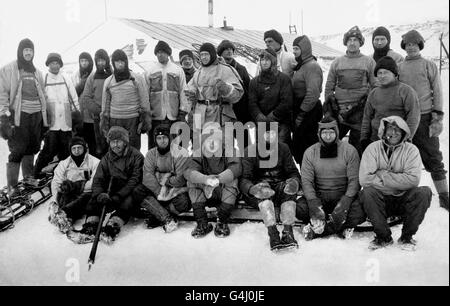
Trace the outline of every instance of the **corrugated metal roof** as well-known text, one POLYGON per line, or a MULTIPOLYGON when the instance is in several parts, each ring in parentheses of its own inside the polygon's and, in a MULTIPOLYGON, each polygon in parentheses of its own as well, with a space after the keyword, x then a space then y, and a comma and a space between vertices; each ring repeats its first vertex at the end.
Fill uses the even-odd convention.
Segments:
MULTIPOLYGON (((198 46, 206 42, 211 42, 217 46, 222 40, 226 39, 236 43, 253 48, 265 49, 265 44, 263 39, 264 31, 236 29, 230 30, 225 30, 221 28, 215 28, 152 22, 140 19, 131 19, 119 18, 119 20, 131 27, 144 33, 154 39, 166 41, 169 45, 179 50, 186 49, 198 49, 198 46)), ((317 42, 311 41, 314 56, 322 58, 331 59, 343 55, 344 53, 317 42)), ((286 33, 281 33, 285 43, 291 51, 293 41, 298 35, 286 33)))

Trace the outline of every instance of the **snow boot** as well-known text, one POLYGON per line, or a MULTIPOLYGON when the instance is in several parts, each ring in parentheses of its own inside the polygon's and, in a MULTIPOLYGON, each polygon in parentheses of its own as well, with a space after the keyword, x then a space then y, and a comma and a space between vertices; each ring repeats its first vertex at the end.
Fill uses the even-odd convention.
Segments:
POLYGON ((49 210, 49 222, 57 227, 61 233, 65 234, 70 230, 72 229, 72 221, 71 219, 67 217, 66 213, 61 209, 59 207, 57 203, 53 201, 53 202, 50 203, 49 210))
POLYGON ((282 248, 283 246, 283 244, 280 238, 280 235, 276 225, 272 225, 272 226, 267 227, 268 231, 270 248, 272 251, 276 251, 282 248))
POLYGON ((18 180, 20 168, 20 163, 10 162, 9 161, 6 165, 7 183, 8 190, 11 196, 13 194, 18 183, 18 180))
POLYGON ((102 232, 100 236, 101 240, 110 245, 114 242, 120 232, 121 228, 124 224, 124 222, 121 218, 117 216, 113 216, 113 218, 112 216, 105 227, 104 227, 102 232))
POLYGON ((439 195, 439 200, 440 206, 448 211, 449 209, 449 193, 447 181, 448 180, 444 179, 442 180, 436 181, 438 180, 433 180, 436 190, 439 195))
POLYGON ((213 226, 210 223, 206 222, 198 222, 197 225, 191 234, 195 239, 201 238, 205 236, 213 230, 213 226))
POLYGON ((417 241, 415 240, 411 237, 401 236, 398 240, 398 244, 399 244, 401 249, 407 251, 415 251, 417 246, 417 241))
POLYGON ((214 229, 214 233, 216 237, 222 238, 226 237, 230 235, 230 229, 227 223, 222 222, 219 220, 218 219, 216 225, 214 229))
POLYGON ((371 250, 375 250, 386 247, 393 244, 393 240, 391 236, 390 236, 387 238, 381 238, 377 236, 370 242, 370 243, 368 248, 371 250))
POLYGON ((283 249, 289 249, 298 248, 298 244, 294 237, 293 229, 292 225, 285 225, 283 230, 281 240, 283 249))
POLYGON ((178 223, 176 219, 174 218, 170 218, 163 226, 165 233, 170 233, 176 230, 178 226, 178 223))
POLYGON ((149 214, 145 222, 147 228, 150 229, 156 228, 164 225, 165 224, 154 216, 155 215, 149 214))
POLYGON ((345 228, 338 236, 343 239, 349 239, 353 236, 354 228, 345 228))

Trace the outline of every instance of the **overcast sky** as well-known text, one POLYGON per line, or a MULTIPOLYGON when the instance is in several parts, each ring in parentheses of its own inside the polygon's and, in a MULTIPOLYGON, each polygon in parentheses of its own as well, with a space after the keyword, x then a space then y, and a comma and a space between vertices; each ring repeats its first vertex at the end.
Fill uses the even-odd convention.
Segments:
MULTIPOLYGON (((289 24, 296 24, 300 34, 302 23, 301 12, 303 9, 303 33, 312 36, 343 32, 354 25, 369 26, 414 23, 437 19, 448 20, 449 0, 342 0, 338 1, 326 0, 263 0, 256 1, 240 0, 214 0, 214 18, 215 26, 221 26, 223 18, 226 15, 228 24, 237 28, 264 30, 274 28, 287 33, 289 24)), ((105 19, 105 0, 0 0, 0 62, 4 63, 5 57, 15 56, 18 42, 25 37, 31 38, 37 46, 44 44, 54 50, 63 50, 85 35, 105 19)), ((208 0, 107 0, 107 14, 111 17, 141 18, 152 21, 205 26, 208 26, 208 0)))

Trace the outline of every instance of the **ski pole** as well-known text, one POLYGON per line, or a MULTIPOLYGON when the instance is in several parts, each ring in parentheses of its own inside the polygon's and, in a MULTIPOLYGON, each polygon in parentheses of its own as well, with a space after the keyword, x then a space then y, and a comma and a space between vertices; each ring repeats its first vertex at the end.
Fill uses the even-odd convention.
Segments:
MULTIPOLYGON (((88 271, 90 271, 91 267, 95 262, 95 258, 98 244, 102 227, 106 213, 106 205, 104 205, 102 209, 101 215, 100 218, 95 237, 91 250, 89 257, 88 264, 88 271)), ((113 177, 111 177, 109 183, 107 192, 109 196, 111 190, 113 179, 113 177)))

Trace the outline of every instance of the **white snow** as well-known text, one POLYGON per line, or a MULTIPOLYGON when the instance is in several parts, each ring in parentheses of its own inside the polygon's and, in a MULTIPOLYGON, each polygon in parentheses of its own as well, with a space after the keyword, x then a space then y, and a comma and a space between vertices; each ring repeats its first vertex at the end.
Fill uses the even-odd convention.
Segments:
MULTIPOLYGON (((0 233, 0 285, 249 285, 449 285, 449 217, 447 212, 439 207, 437 196, 429 174, 424 171, 421 184, 431 186, 434 194, 431 206, 416 236, 419 243, 417 252, 401 251, 396 244, 386 249, 370 252, 367 247, 374 233, 356 233, 352 239, 344 240, 334 237, 307 242, 301 237, 299 227, 294 230, 300 245, 299 251, 275 255, 269 250, 268 237, 264 225, 260 223, 249 223, 231 226, 231 236, 224 239, 216 238, 212 233, 203 239, 193 239, 190 234, 194 227, 194 222, 182 222, 178 231, 166 235, 161 228, 150 230, 145 229, 142 221, 133 221, 126 225, 115 243, 111 246, 99 243, 96 262, 89 273, 87 262, 91 245, 75 245, 47 221, 47 204, 38 207, 35 211, 19 220, 14 228, 0 233)), ((5 141, 0 139, 0 186, 5 185, 5 165, 8 153, 5 141)), ((444 153, 446 169, 448 169, 448 147, 449 131, 447 122, 441 140, 442 149, 444 153)), ((448 70, 444 70, 442 79, 445 97, 445 113, 448 114, 448 70)), ((393 228, 393 239, 398 239, 402 226, 397 226, 393 228)))

